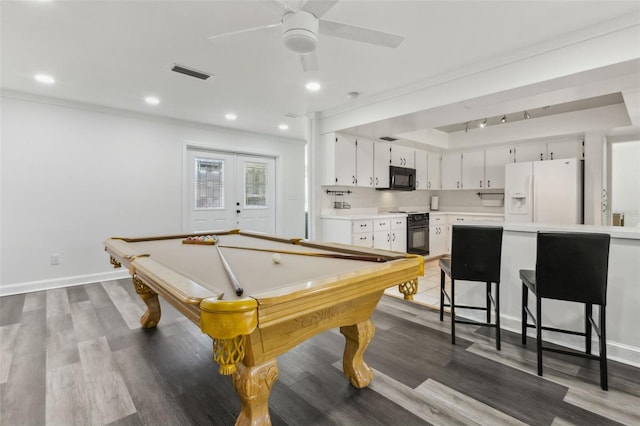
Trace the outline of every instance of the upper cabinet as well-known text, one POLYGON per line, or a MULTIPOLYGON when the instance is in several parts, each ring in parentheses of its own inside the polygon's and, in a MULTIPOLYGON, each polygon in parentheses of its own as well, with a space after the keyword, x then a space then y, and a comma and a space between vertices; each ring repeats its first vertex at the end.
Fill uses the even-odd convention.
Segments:
POLYGON ((485 187, 485 172, 484 165, 485 156, 483 150, 478 150, 476 151, 466 151, 461 153, 462 173, 462 183, 461 188, 466 189, 480 189, 485 187))
POLYGON ((497 147, 493 148, 489 148, 485 150, 485 183, 484 188, 505 188, 505 165, 512 161, 512 156, 513 148, 509 147, 497 147))
POLYGON ((442 155, 441 170, 441 182, 443 190, 454 189, 462 189, 462 160, 460 152, 447 152, 442 155))
POLYGON ((391 161, 391 144, 387 142, 374 142, 374 161, 373 165, 374 173, 374 188, 388 188, 390 183, 389 168, 391 161))
POLYGON ((356 143, 356 185, 359 187, 365 187, 374 188, 374 143, 372 140, 363 138, 357 138, 356 143))
POLYGON ((459 152, 453 152, 442 154, 442 161, 441 174, 442 180, 442 189, 473 189, 504 188, 504 166, 511 161, 512 148, 508 147, 496 147, 483 150, 475 150, 459 152))
POLYGON ((428 152, 420 150, 416 150, 415 153, 416 184, 416 190, 428 190, 428 152))
POLYGON ((547 151, 547 160, 574 158, 583 159, 583 148, 582 141, 572 140, 566 140, 562 141, 555 141, 546 143, 547 151))
POLYGON ((540 161, 549 160, 571 158, 583 158, 582 149, 582 142, 577 140, 561 140, 557 141, 529 143, 518 144, 514 149, 516 162, 540 161))
POLYGON ((391 145, 391 165, 399 167, 415 168, 415 149, 399 145, 391 145))
POLYGON ((441 164, 442 158, 441 154, 432 152, 427 153, 428 168, 427 166, 428 179, 427 188, 430 190, 434 190, 441 189, 441 164))
POLYGON ((324 185, 356 186, 356 138, 352 136, 334 133, 323 134, 322 140, 325 156, 325 172, 324 185))
POLYGON ((322 139, 325 156, 325 169, 323 183, 325 185, 374 187, 374 177, 373 173, 374 163, 374 144, 372 140, 339 133, 324 134, 322 139))

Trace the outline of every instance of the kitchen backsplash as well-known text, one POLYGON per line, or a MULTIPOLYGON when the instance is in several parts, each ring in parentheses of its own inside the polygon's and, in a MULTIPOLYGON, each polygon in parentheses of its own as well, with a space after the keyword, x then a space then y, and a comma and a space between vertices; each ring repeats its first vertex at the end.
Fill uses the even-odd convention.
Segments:
POLYGON ((326 187, 322 198, 321 209, 334 208, 334 201, 346 202, 353 208, 377 208, 383 211, 396 208, 400 206, 424 206, 428 211, 430 202, 430 195, 439 195, 439 211, 460 211, 494 213, 504 214, 504 207, 489 207, 483 206, 482 201, 477 194, 478 190, 426 191, 381 191, 368 188, 354 188, 326 187), (352 192, 343 196, 337 196, 326 193, 326 189, 350 191, 352 192))

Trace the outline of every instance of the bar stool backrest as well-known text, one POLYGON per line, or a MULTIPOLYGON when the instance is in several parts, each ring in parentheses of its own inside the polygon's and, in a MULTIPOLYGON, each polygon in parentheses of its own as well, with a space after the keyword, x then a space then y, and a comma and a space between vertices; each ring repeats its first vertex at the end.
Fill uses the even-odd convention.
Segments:
POLYGON ((500 283, 501 252, 503 228, 491 226, 452 225, 451 274, 453 279, 460 280, 491 282, 500 283))
POLYGON ((536 293, 539 297, 595 304, 606 305, 606 297, 610 235, 598 233, 580 233, 538 232, 537 237, 536 278, 536 293))

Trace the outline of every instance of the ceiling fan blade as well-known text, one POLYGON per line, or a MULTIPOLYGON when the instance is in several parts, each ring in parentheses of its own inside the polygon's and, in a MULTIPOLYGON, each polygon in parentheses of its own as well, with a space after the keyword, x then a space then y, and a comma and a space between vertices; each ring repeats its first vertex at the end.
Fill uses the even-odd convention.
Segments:
POLYGON ((211 36, 208 37, 208 40, 213 40, 219 38, 236 35, 260 30, 272 28, 277 27, 281 25, 281 23, 275 23, 277 24, 272 24, 240 30, 224 33, 211 36))
POLYGON ((312 53, 301 55, 300 56, 304 72, 315 71, 319 70, 318 69, 318 65, 317 56, 314 50, 312 53))
POLYGON ((405 37, 398 35, 382 32, 326 20, 320 20, 319 24, 320 32, 326 35, 382 46, 393 48, 398 47, 403 41, 405 37))
POLYGON ((285 2, 284 0, 270 0, 280 5, 284 10, 286 12, 296 12, 288 6, 285 2))
POLYGON ((339 2, 339 0, 308 0, 302 7, 301 9, 311 13, 318 18, 322 16, 332 8, 335 4, 339 2))

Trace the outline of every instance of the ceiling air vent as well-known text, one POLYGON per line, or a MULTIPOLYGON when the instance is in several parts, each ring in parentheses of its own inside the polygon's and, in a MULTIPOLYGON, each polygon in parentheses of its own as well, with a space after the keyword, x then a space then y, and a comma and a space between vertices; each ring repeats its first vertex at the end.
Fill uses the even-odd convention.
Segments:
POLYGON ((203 80, 207 80, 212 75, 202 72, 198 71, 176 64, 175 63, 173 67, 171 70, 175 72, 179 73, 193 77, 203 80))
POLYGON ((388 136, 384 136, 386 137, 381 137, 378 139, 387 141, 392 142, 397 140, 397 138, 395 138, 388 136))

